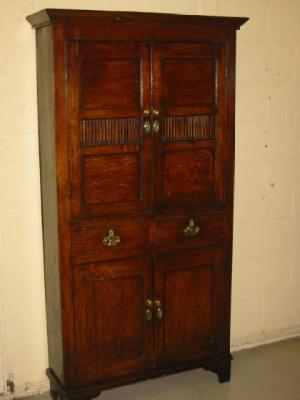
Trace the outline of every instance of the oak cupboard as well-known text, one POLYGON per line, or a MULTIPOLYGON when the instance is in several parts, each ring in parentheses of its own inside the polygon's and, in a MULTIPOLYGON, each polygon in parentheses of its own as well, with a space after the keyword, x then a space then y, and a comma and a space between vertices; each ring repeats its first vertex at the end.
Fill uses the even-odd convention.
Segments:
POLYGON ((235 45, 236 31, 248 18, 189 16, 180 15, 47 9, 30 16, 28 20, 36 30, 41 181, 49 360, 48 374, 53 398, 89 399, 110 387, 199 366, 216 372, 221 383, 230 379, 230 350, 229 345, 233 202, 235 79, 235 45))

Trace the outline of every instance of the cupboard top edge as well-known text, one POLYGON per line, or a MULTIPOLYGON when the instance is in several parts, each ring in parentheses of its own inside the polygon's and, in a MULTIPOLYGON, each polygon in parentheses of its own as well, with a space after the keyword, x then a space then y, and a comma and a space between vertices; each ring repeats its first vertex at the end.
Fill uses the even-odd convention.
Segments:
POLYGON ((26 18, 33 28, 38 28, 52 24, 114 24, 127 23, 160 24, 183 25, 221 26, 225 28, 235 30, 240 28, 250 18, 242 17, 225 17, 213 16, 191 15, 185 15, 162 13, 146 13, 142 12, 110 11, 83 10, 61 9, 45 9, 26 17, 26 18))

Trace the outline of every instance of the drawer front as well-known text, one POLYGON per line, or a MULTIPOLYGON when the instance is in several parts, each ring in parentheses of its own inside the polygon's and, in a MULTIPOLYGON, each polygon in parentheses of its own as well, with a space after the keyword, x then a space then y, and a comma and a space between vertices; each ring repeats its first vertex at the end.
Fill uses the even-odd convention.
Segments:
POLYGON ((215 213, 213 214, 203 215, 180 216, 169 218, 157 218, 154 224, 152 232, 152 243, 157 246, 169 245, 173 243, 177 245, 186 245, 199 243, 208 244, 222 239, 224 235, 224 215, 220 213, 215 213))
POLYGON ((148 222, 141 220, 130 219, 132 220, 120 221, 113 220, 99 222, 89 221, 82 222, 74 225, 72 229, 72 261, 76 264, 92 262, 113 259, 144 253, 148 242, 148 222))

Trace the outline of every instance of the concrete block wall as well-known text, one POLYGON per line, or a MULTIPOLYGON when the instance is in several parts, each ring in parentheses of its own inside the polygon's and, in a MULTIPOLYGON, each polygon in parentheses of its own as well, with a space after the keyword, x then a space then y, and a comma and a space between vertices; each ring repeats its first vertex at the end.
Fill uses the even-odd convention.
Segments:
POLYGON ((299 333, 300 322, 299 259, 300 220, 299 215, 300 202, 299 193, 299 122, 300 114, 299 55, 300 45, 297 18, 300 14, 300 1, 262 0, 245 1, 233 0, 220 0, 219 5, 219 14, 248 15, 251 19, 238 36, 237 65, 236 161, 235 212, 232 321, 232 346, 238 347, 246 344, 275 339, 299 333))
POLYGON ((44 297, 37 129, 35 42, 34 32, 25 20, 25 16, 46 7, 124 10, 216 15, 247 16, 251 18, 238 34, 237 61, 236 165, 234 252, 232 303, 232 345, 234 349, 300 334, 300 176, 300 26, 298 22, 300 13, 300 0, 151 0, 4 0, 0 4, 0 259, 0 313, 5 379, 13 372, 18 393, 32 393, 47 387, 44 371, 48 364, 44 297))

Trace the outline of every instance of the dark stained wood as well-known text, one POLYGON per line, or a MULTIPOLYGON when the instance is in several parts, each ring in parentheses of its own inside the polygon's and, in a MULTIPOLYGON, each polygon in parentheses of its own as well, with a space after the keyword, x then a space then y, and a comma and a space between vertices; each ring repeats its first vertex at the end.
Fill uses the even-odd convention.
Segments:
POLYGON ((110 25, 114 23, 129 23, 137 25, 138 23, 142 23, 146 25, 155 23, 159 24, 184 25, 195 25, 220 26, 224 29, 228 28, 235 30, 240 28, 249 18, 237 17, 219 17, 192 15, 163 14, 157 13, 128 12, 114 11, 73 10, 66 9, 44 9, 26 18, 34 28, 52 23, 77 24, 94 24, 105 23, 110 25))
POLYGON ((188 216, 181 216, 177 215, 171 219, 169 215, 163 217, 157 218, 152 229, 152 233, 154 244, 157 246, 162 246, 171 242, 183 245, 183 243, 190 243, 193 247, 201 243, 208 244, 212 242, 216 243, 224 237, 224 217, 222 213, 218 213, 205 215, 195 213, 188 216), (199 234, 193 237, 186 237, 184 234, 184 228, 189 225, 189 220, 191 217, 199 228, 199 234))
MULTIPOLYGON (((75 345, 74 318, 73 295, 73 275, 70 263, 71 245, 71 234, 69 222, 71 218, 69 168, 68 147, 69 139, 67 134, 68 130, 68 107, 66 91, 62 90, 66 83, 66 71, 67 67, 66 62, 67 58, 63 27, 59 26, 53 30, 54 79, 55 105, 54 111, 55 125, 56 157, 57 206, 58 210, 59 252, 60 273, 61 285, 60 283, 61 297, 63 350, 64 362, 63 366, 64 372, 64 385, 66 386, 76 382, 76 355, 74 351, 75 345)), ((51 293, 48 301, 51 301, 51 293)), ((49 184, 46 180, 45 184, 49 184)))
MULTIPOLYGON (((232 258, 233 218, 234 184, 234 170, 235 138, 235 81, 236 59, 236 32, 231 32, 227 50, 227 66, 228 74, 225 100, 227 105, 227 110, 225 126, 225 130, 227 134, 225 156, 227 168, 226 175, 226 183, 227 189, 226 198, 227 206, 225 215, 226 261, 224 264, 224 268, 226 269, 224 285, 224 326, 228 328, 223 333, 223 343, 227 348, 229 354, 230 348, 230 324, 231 296, 232 258)), ((230 365, 229 368, 225 368, 225 381, 228 376, 230 380, 230 365), (226 370, 229 370, 229 374, 226 375, 226 370)))
POLYGON ((224 354, 219 355, 219 356, 208 359, 204 362, 203 367, 204 369, 209 370, 217 374, 218 376, 219 382, 222 383, 230 381, 231 375, 231 363, 232 357, 229 352, 225 352, 224 354))
POLYGON ((79 101, 81 110, 126 109, 130 109, 139 108, 142 100, 140 91, 142 66, 142 55, 141 57, 142 46, 135 44, 126 44, 126 46, 119 44, 95 44, 85 43, 80 45, 79 54, 79 74, 80 90, 79 101))
POLYGON ((149 209, 150 191, 151 150, 149 137, 143 140, 143 109, 150 106, 150 52, 147 45, 132 43, 120 43, 108 44, 89 42, 87 43, 72 43, 69 48, 69 71, 70 77, 68 87, 70 108, 69 119, 69 131, 71 135, 71 152, 72 156, 71 175, 73 213, 77 215, 108 215, 112 213, 118 214, 139 211, 149 209), (91 126, 89 136, 86 145, 91 140, 94 148, 80 146, 82 142, 82 123, 86 126, 91 126), (91 111, 105 117, 100 128, 94 124, 94 113, 90 119, 86 113, 84 119, 80 118, 81 112, 91 111), (135 137, 137 144, 134 152, 130 146, 117 146, 126 140, 130 143, 130 137, 135 137), (102 155, 101 140, 110 147, 110 155, 102 155), (135 125, 129 122, 135 117, 135 125))
POLYGON ((179 107, 183 104, 187 107, 196 107, 206 105, 214 105, 215 101, 215 63, 213 58, 191 58, 191 59, 178 56, 177 58, 169 58, 165 57, 162 61, 162 100, 161 104, 163 108, 179 107), (178 96, 173 95, 175 90, 176 90, 182 95, 178 96))
POLYGON ((143 217, 119 218, 95 220, 84 220, 77 221, 72 224, 72 263, 77 264, 115 259, 142 254, 149 255, 154 254, 158 254, 163 250, 170 250, 179 246, 182 248, 188 247, 189 248, 201 245, 206 245, 219 242, 222 243, 224 239, 224 214, 219 212, 217 213, 207 213, 206 215, 202 213, 157 215, 153 217, 143 217), (109 229, 113 229, 120 238, 120 242, 117 246, 111 247, 104 246, 103 242, 103 238, 108 235, 109 229), (188 224, 192 217, 199 228, 199 234, 193 237, 189 237, 185 236, 183 230, 188 224))
POLYGON ((88 386, 79 386, 68 389, 64 388, 55 376, 52 370, 48 369, 47 371, 47 375, 50 381, 50 393, 54 399, 59 400, 57 396, 61 398, 76 400, 85 399, 91 399, 100 395, 101 391, 111 388, 141 381, 146 379, 159 377, 184 371, 188 369, 192 369, 202 367, 205 369, 210 370, 218 374, 219 380, 221 383, 230 380, 230 367, 231 357, 229 353, 227 354, 221 354, 215 357, 211 357, 200 361, 194 361, 187 363, 173 364, 172 367, 158 367, 154 369, 135 373, 124 376, 92 383, 88 386))
POLYGON ((163 198, 173 197, 177 197, 181 195, 199 194, 210 193, 214 191, 215 171, 215 162, 214 151, 210 149, 199 149, 197 152, 184 150, 185 151, 171 152, 167 152, 162 155, 162 169, 163 173, 162 178, 162 194, 163 198))
POLYGON ((75 302, 77 351, 80 356, 78 363, 78 382, 84 383, 114 376, 125 375, 129 372, 151 368, 153 355, 153 333, 151 321, 145 321, 145 314, 146 300, 152 297, 151 265, 148 258, 129 258, 124 260, 105 262, 107 263, 86 265, 75 269, 75 302))
POLYGON ((29 22, 37 29, 37 53, 40 151, 47 314, 51 396, 55 399, 87 400, 97 396, 102 390, 140 380, 201 366, 217 373, 221 383, 230 379, 230 309, 233 209, 235 81, 235 32, 248 18, 189 16, 137 13, 47 9, 28 17, 29 22), (111 229, 121 240, 116 246, 106 247, 102 241, 111 229), (199 228, 197 235, 189 237, 183 233, 191 218, 199 228), (163 312, 162 319, 157 312, 156 299, 161 301, 163 312), (144 123, 150 124, 149 133, 144 128, 144 123), (160 128, 154 133, 155 124, 160 128))
POLYGON ((77 223, 73 225, 72 234, 72 259, 74 263, 83 263, 99 261, 125 257, 137 254, 141 254, 149 242, 149 231, 147 221, 135 218, 121 220, 119 219, 111 220, 91 221, 77 223), (116 235, 120 236, 120 242, 117 246, 107 247, 103 244, 103 238, 107 236, 110 229, 114 230, 116 235))
POLYGON ((49 379, 50 383, 50 393, 51 397, 55 400, 65 399, 66 400, 89 400, 97 397, 101 394, 101 390, 93 387, 89 388, 83 387, 85 388, 67 389, 65 388, 58 379, 53 370, 47 369, 46 373, 49 379))
POLYGON ((138 60, 139 59, 127 60, 102 59, 92 58, 92 60, 86 58, 81 60, 80 73, 79 78, 81 82, 80 101, 81 110, 108 108, 122 108, 137 107, 140 102, 140 97, 138 81, 139 71, 140 66, 138 60), (127 93, 126 99, 121 94, 123 93, 127 93))
POLYGON ((157 365, 167 365, 174 362, 184 362, 195 359, 203 358, 218 352, 218 335, 222 319, 222 303, 221 288, 223 272, 222 255, 222 248, 208 248, 204 249, 194 249, 165 254, 157 257, 157 266, 155 272, 155 297, 161 301, 164 312, 164 318, 160 320, 156 319, 156 337, 155 358, 157 365))
POLYGON ((155 107, 161 111, 161 131, 155 136, 155 172, 154 193, 157 210, 186 207, 185 208, 224 203, 224 192, 226 167, 224 163, 224 124, 226 111, 224 99, 226 75, 225 58, 225 44, 207 43, 203 44, 187 43, 174 43, 170 44, 155 44, 153 52, 153 100, 155 107), (172 148, 172 140, 165 140, 170 137, 175 139, 176 147, 172 148), (176 120, 180 128, 173 127, 176 120), (207 144, 208 137, 210 140, 210 149, 207 144), (170 127, 170 121, 174 121, 173 126, 170 127))
POLYGON ((81 176, 82 182, 81 186, 83 203, 87 206, 102 203, 117 203, 135 201, 139 199, 141 191, 140 172, 140 153, 127 153, 125 154, 103 155, 97 155, 86 156, 81 158, 81 176), (124 165, 121 170, 119 165, 124 165))
POLYGON ((164 117, 162 131, 162 142, 181 142, 192 141, 193 143, 197 140, 202 139, 214 139, 215 135, 215 128, 214 118, 213 114, 203 114, 199 115, 182 115, 164 117))
POLYGON ((97 41, 101 35, 101 40, 111 41, 119 41, 121 37, 126 37, 128 42, 133 42, 137 41, 146 43, 153 42, 159 43, 164 42, 181 42, 198 43, 197 37, 202 36, 201 41, 223 42, 227 35, 230 36, 231 28, 226 28, 221 25, 216 26, 202 25, 200 24, 196 25, 181 25, 179 30, 177 24, 163 24, 159 23, 147 24, 141 23, 136 25, 132 23, 125 24, 119 21, 115 24, 98 24, 77 25, 75 30, 73 24, 64 24, 65 36, 67 40, 74 40, 87 41, 85 40, 97 41))
POLYGON ((57 198, 56 169, 56 159, 55 124, 54 113, 55 107, 53 77, 54 64, 53 59, 53 30, 50 25, 44 29, 37 31, 37 80, 39 115, 39 147, 41 179, 42 213, 43 237, 44 264, 46 299, 47 325, 49 364, 50 367, 55 370, 57 375, 62 382, 64 381, 64 375, 62 325, 59 257, 59 244, 57 198))
POLYGON ((116 145, 125 144, 141 144, 142 139, 140 123, 140 119, 135 117, 129 117, 125 118, 120 117, 118 118, 108 118, 86 119, 81 119, 80 124, 80 146, 116 145))

